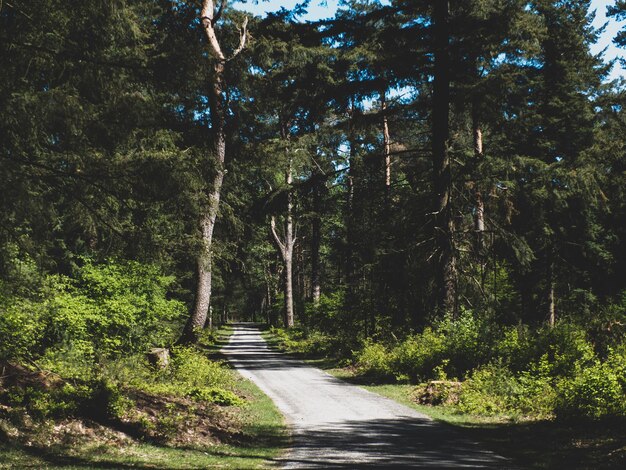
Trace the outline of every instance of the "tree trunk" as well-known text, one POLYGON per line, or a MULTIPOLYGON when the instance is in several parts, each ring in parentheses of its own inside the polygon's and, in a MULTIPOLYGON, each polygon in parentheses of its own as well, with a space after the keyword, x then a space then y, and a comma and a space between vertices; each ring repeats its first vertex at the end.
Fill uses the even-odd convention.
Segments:
MULTIPOLYGON (((294 313, 293 290, 293 251, 295 239, 293 231, 293 203, 291 190, 288 191, 287 198, 287 204, 285 226, 285 252, 284 256, 285 270, 285 317, 284 319, 285 327, 290 328, 294 326, 294 313)), ((286 174, 286 182, 290 187, 292 183, 292 174, 291 163, 290 161, 286 174)))
MULTIPOLYGON (((293 278, 293 251, 296 238, 294 234, 293 211, 293 202, 291 190, 289 189, 287 195, 287 202, 284 227, 284 236, 282 241, 276 230, 275 217, 271 218, 271 229, 274 240, 280 252, 284 268, 284 283, 283 287, 284 293, 284 327, 289 328, 294 326, 293 278)), ((291 161, 290 159, 285 175, 287 185, 291 186, 293 179, 292 174, 291 161)))
POLYGON ((547 311, 547 320, 548 324, 551 328, 555 326, 556 321, 555 300, 555 290, 554 267, 554 258, 552 250, 549 246, 547 255, 546 278, 546 289, 547 311))
POLYGON ((456 315, 456 262, 453 238, 454 229, 451 208, 450 192, 451 186, 451 168, 448 150, 450 91, 449 58, 449 8, 447 0, 435 0, 433 12, 434 42, 434 73, 433 94, 432 131, 434 191, 435 195, 435 231, 434 235, 439 253, 439 265, 437 269, 438 304, 440 313, 456 315))
POLYGON ((390 202, 391 184, 391 150, 390 136, 388 122, 386 96, 386 91, 384 88, 380 91, 381 111, 383 119, 382 126, 383 124, 383 146, 384 158, 385 180, 385 200, 388 207, 390 202))
POLYGON ((319 304, 321 293, 321 268, 320 257, 321 235, 321 218, 320 214, 321 208, 321 192, 319 186, 322 183, 317 183, 314 189, 313 196, 313 208, 314 214, 312 222, 311 235, 311 296, 314 307, 319 304))
POLYGON ((198 256, 196 263, 197 280, 195 301, 193 310, 185 326, 179 342, 185 344, 197 342, 199 331, 206 326, 212 327, 212 318, 208 315, 212 290, 212 243, 214 230, 218 212, 222 186, 225 172, 224 167, 226 146, 225 133, 225 105, 222 94, 224 79, 224 65, 223 61, 217 61, 214 70, 213 84, 210 98, 211 113, 214 135, 213 151, 211 156, 214 160, 217 167, 208 196, 208 206, 200 221, 200 228, 203 245, 202 251, 198 256))
MULTIPOLYGON (((485 228, 484 215, 484 203, 480 189, 475 181, 474 183, 474 200, 475 204, 474 225, 477 241, 478 249, 481 251, 483 243, 483 236, 485 228)), ((473 137, 474 155, 477 164, 482 159, 484 154, 483 149, 483 138, 480 120, 478 113, 477 105, 475 103, 472 107, 472 117, 473 137)))
MULTIPOLYGON (((196 293, 194 307, 178 342, 184 344, 197 342, 199 332, 206 324, 210 305, 212 284, 212 241, 219 205, 222 186, 225 173, 226 138, 225 133, 226 109, 226 101, 224 96, 225 80, 224 75, 226 62, 238 54, 245 46, 247 34, 247 17, 243 22, 240 32, 240 41, 232 56, 228 60, 223 54, 214 28, 214 24, 220 16, 226 1, 222 1, 216 12, 214 0, 203 0, 200 21, 206 37, 210 54, 214 60, 214 67, 209 96, 209 101, 213 138, 213 145, 208 159, 214 162, 215 175, 207 190, 207 206, 200 218, 199 225, 203 246, 196 262, 197 278, 196 293)), ((209 327, 211 321, 209 316, 209 327)))

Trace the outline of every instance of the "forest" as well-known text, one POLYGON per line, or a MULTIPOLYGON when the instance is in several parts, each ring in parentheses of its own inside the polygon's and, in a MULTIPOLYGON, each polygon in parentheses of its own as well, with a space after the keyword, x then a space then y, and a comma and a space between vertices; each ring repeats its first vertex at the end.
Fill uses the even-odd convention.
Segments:
MULTIPOLYGON (((146 442, 168 443, 168 453, 185 446, 227 445, 235 468, 247 468, 232 456, 243 439, 256 443, 242 451, 263 459, 284 445, 280 419, 270 403, 225 366, 218 351, 234 320, 263 323, 275 346, 304 357, 330 359, 354 380, 407 386, 422 404, 447 407, 457 414, 527 421, 581 420, 598 423, 626 419, 626 81, 608 78, 614 63, 590 51, 602 31, 592 25, 595 13, 589 0, 342 0, 332 19, 302 21, 311 1, 258 17, 225 0, 86 0, 2 0, 0 6, 0 455, 17 466, 56 452, 47 465, 79 464, 65 446, 77 416, 94 420, 93 435, 83 434, 81 447, 113 424, 146 442), (204 429, 190 445, 180 429, 204 429), (151 366, 146 353, 168 354, 151 366), (231 407, 247 416, 229 421, 231 407), (272 424, 259 425, 272 412, 272 424)), ((626 21, 626 1, 611 0, 605 8, 614 21, 626 21)), ((199 451, 180 465, 142 468, 208 468, 199 451)), ((626 434, 618 448, 611 462, 626 460, 626 434)), ((625 26, 612 41, 626 49, 625 26)))

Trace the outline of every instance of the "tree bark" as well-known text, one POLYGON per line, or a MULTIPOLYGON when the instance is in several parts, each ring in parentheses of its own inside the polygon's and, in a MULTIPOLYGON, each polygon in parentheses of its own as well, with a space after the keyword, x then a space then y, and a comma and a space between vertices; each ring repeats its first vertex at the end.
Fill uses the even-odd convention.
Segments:
POLYGON ((433 171, 435 200, 435 231, 434 236, 439 254, 439 265, 437 269, 438 305, 440 313, 456 315, 456 261, 453 238, 454 228, 451 207, 450 191, 451 187, 451 166, 448 151, 450 91, 449 56, 449 8, 447 0, 434 0, 433 5, 434 59, 433 103, 432 122, 433 171))
POLYGON ((546 278, 546 290, 547 312, 547 321, 550 328, 554 327, 556 322, 555 295, 554 263, 554 256, 552 247, 549 247, 547 255, 546 278))
MULTIPOLYGON (((474 226, 477 237, 477 242, 479 250, 482 249, 483 241, 483 236, 485 228, 484 213, 484 203, 480 189, 475 181, 474 184, 474 197, 475 205, 474 226)), ((480 120, 478 113, 477 105, 473 103, 472 110, 473 144, 474 148, 474 156, 477 163, 484 157, 483 147, 483 138, 480 120)))
POLYGON ((386 89, 384 88, 380 91, 381 109, 383 119, 382 123, 383 127, 383 146, 384 158, 385 180, 385 198, 387 206, 390 204, 391 182, 391 147, 387 112, 386 93, 386 89))
MULTIPOLYGON (((284 267, 284 282, 283 286, 284 294, 284 327, 289 328, 294 326, 293 278, 293 250, 296 239, 294 232, 293 213, 293 202, 291 190, 287 192, 287 201, 284 226, 283 240, 282 241, 276 230, 276 224, 274 216, 271 219, 271 228, 272 234, 280 252, 284 267)), ((286 183, 290 187, 293 181, 291 162, 290 160, 285 175, 286 183)))
POLYGON ((318 306, 321 295, 321 268, 320 257, 321 235, 321 218, 320 214, 321 210, 321 192, 319 186, 320 183, 317 183, 313 191, 313 209, 314 213, 311 230, 311 296, 314 306, 318 306))
MULTIPOLYGON (((214 22, 218 19, 227 1, 222 0, 216 12, 214 2, 210 0, 203 0, 200 20, 206 36, 209 51, 214 60, 213 73, 209 95, 209 101, 213 138, 212 147, 206 161, 214 161, 215 174, 207 190, 207 206, 200 217, 199 226, 203 246, 196 262, 197 280, 194 307, 178 342, 182 344, 194 343, 198 341, 199 332, 207 323, 207 316, 211 327, 211 319, 208 315, 211 297, 212 285, 212 243, 215 224, 217 217, 223 181, 225 173, 226 137, 225 132, 226 110, 226 100, 224 96, 225 80, 224 73, 227 60, 222 51, 214 27, 214 22)), ((247 20, 244 20, 240 33, 240 42, 232 57, 236 55, 245 47, 247 20)))

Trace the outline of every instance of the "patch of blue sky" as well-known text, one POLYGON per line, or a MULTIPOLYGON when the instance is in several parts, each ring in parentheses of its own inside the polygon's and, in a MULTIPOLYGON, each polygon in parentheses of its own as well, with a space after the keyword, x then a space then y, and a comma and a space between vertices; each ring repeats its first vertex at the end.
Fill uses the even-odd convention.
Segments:
MULTIPOLYGON (((613 43, 613 39, 621 28, 626 27, 626 22, 619 22, 612 18, 607 18, 606 13, 607 6, 614 4, 614 0, 592 0, 591 5, 592 10, 596 10, 596 16, 593 24, 597 29, 607 24, 598 41, 591 49, 592 53, 597 54, 604 51, 603 56, 606 61, 624 58, 626 51, 619 48, 613 43)), ((264 16, 268 13, 277 11, 283 8, 290 10, 303 1, 299 0, 248 0, 244 2, 236 1, 233 6, 260 16, 264 16)), ((306 21, 313 21, 331 18, 340 6, 341 0, 311 0, 307 10, 307 14, 302 16, 299 20, 306 21)), ((609 79, 626 78, 626 63, 622 64, 617 60, 610 74, 609 79)))

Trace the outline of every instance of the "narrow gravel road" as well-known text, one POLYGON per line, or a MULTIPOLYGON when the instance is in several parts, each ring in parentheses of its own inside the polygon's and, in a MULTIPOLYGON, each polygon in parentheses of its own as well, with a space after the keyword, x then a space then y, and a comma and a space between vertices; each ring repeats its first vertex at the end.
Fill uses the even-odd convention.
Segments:
POLYGON ((318 369, 270 349, 253 324, 235 324, 235 331, 222 351, 237 370, 245 377, 257 384, 276 404, 286 418, 293 435, 293 448, 276 463, 286 468, 451 468, 515 468, 508 460, 480 448, 477 444, 466 439, 458 432, 398 403, 337 379, 318 369))

